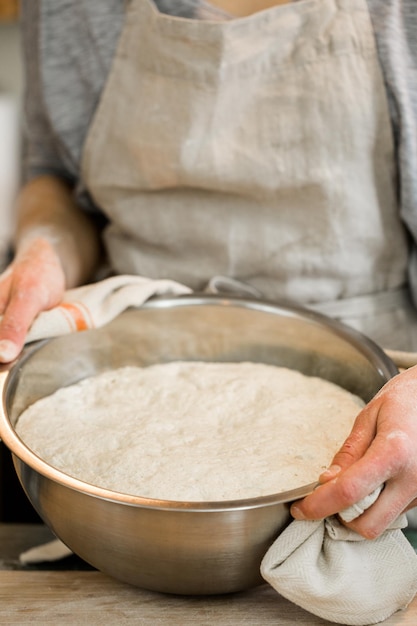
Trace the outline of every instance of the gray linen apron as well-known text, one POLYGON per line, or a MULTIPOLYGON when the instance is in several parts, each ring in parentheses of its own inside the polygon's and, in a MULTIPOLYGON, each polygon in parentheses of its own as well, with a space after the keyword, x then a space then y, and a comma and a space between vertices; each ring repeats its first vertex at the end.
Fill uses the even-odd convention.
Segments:
POLYGON ((394 148, 386 96, 366 0, 311 0, 276 6, 245 18, 219 22, 178 18, 160 13, 150 0, 130 0, 115 59, 84 147, 82 166, 83 183, 111 221, 104 235, 111 264, 115 272, 139 274, 153 278, 169 277, 201 291, 215 274, 241 280, 271 300, 284 299, 311 306, 355 326, 385 346, 405 350, 417 349, 417 315, 407 295, 408 239, 398 213, 394 148))

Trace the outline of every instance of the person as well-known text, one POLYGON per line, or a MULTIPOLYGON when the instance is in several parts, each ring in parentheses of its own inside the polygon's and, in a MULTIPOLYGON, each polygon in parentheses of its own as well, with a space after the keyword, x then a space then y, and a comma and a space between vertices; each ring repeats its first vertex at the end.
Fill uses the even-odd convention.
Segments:
MULTIPOLYGON (((169 277, 200 291, 215 274, 241 280, 272 300, 290 300, 333 316, 364 332, 385 348, 417 351, 417 11, 413 0, 200 0, 128 0, 22 0, 22 25, 27 75, 25 131, 25 179, 15 207, 18 215, 13 260, 0 280, 0 361, 11 362, 21 350, 29 327, 38 313, 59 303, 65 289, 93 280, 106 262, 111 272, 140 274, 152 278, 169 277)), ((314 492, 292 506, 292 514, 299 519, 320 519, 344 510, 384 483, 376 503, 349 525, 366 538, 378 537, 401 512, 417 505, 417 367, 411 367, 390 380, 360 413, 352 431, 314 492)))

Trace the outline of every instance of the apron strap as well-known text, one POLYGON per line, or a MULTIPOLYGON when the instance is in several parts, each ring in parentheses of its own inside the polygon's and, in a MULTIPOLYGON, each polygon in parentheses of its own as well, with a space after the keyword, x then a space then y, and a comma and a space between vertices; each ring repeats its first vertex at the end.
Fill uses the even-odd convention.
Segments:
POLYGON ((403 307, 407 308, 410 307, 410 298, 408 289, 405 287, 360 296, 313 304, 307 304, 308 308, 334 318, 345 317, 351 317, 373 315, 403 307))
POLYGON ((263 295, 259 290, 244 282, 227 276, 213 276, 209 281, 203 292, 208 293, 224 295, 235 295, 245 297, 258 298, 262 299, 263 295))
MULTIPOLYGON (((301 305, 333 318, 372 315, 379 312, 393 310, 400 307, 410 307, 410 301, 409 291, 405 286, 397 289, 332 301, 301 305)), ((244 297, 263 298, 263 294, 256 288, 242 281, 226 276, 214 276, 209 281, 204 291, 207 293, 237 295, 244 297)), ((296 302, 295 306, 300 306, 296 302)))
MULTIPOLYGON (((307 308, 335 318, 340 317, 359 316, 368 314, 372 315, 378 312, 393 310, 401 306, 408 307, 412 306, 408 289, 404 287, 393 290, 373 294, 310 305, 307 308)), ((224 276, 213 276, 203 291, 207 293, 236 295, 244 297, 263 298, 262 292, 242 281, 224 276)), ((417 365, 417 352, 409 352, 385 349, 386 354, 391 358, 401 371, 417 365)))

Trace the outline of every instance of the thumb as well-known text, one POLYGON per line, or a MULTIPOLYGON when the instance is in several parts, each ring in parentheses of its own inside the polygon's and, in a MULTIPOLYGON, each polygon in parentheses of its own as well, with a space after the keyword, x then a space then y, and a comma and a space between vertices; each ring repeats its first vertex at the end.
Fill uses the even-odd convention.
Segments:
POLYGON ((376 417, 373 416, 374 409, 371 405, 363 409, 358 415, 356 419, 351 432, 333 458, 328 468, 319 477, 319 483, 323 484, 333 479, 339 474, 347 469, 354 463, 363 457, 376 435, 376 417))

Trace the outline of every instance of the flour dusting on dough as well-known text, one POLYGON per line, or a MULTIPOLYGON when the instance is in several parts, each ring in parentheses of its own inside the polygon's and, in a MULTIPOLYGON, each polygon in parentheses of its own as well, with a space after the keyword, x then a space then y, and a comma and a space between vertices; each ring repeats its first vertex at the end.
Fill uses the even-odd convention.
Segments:
POLYGON ((350 431, 362 403, 356 396, 325 380, 306 376, 294 370, 256 363, 173 362, 146 367, 126 367, 102 373, 60 390, 36 402, 21 415, 16 430, 28 447, 53 466, 72 476, 100 487, 124 493, 159 499, 194 501, 217 501, 256 497, 296 488, 316 481, 350 431))

